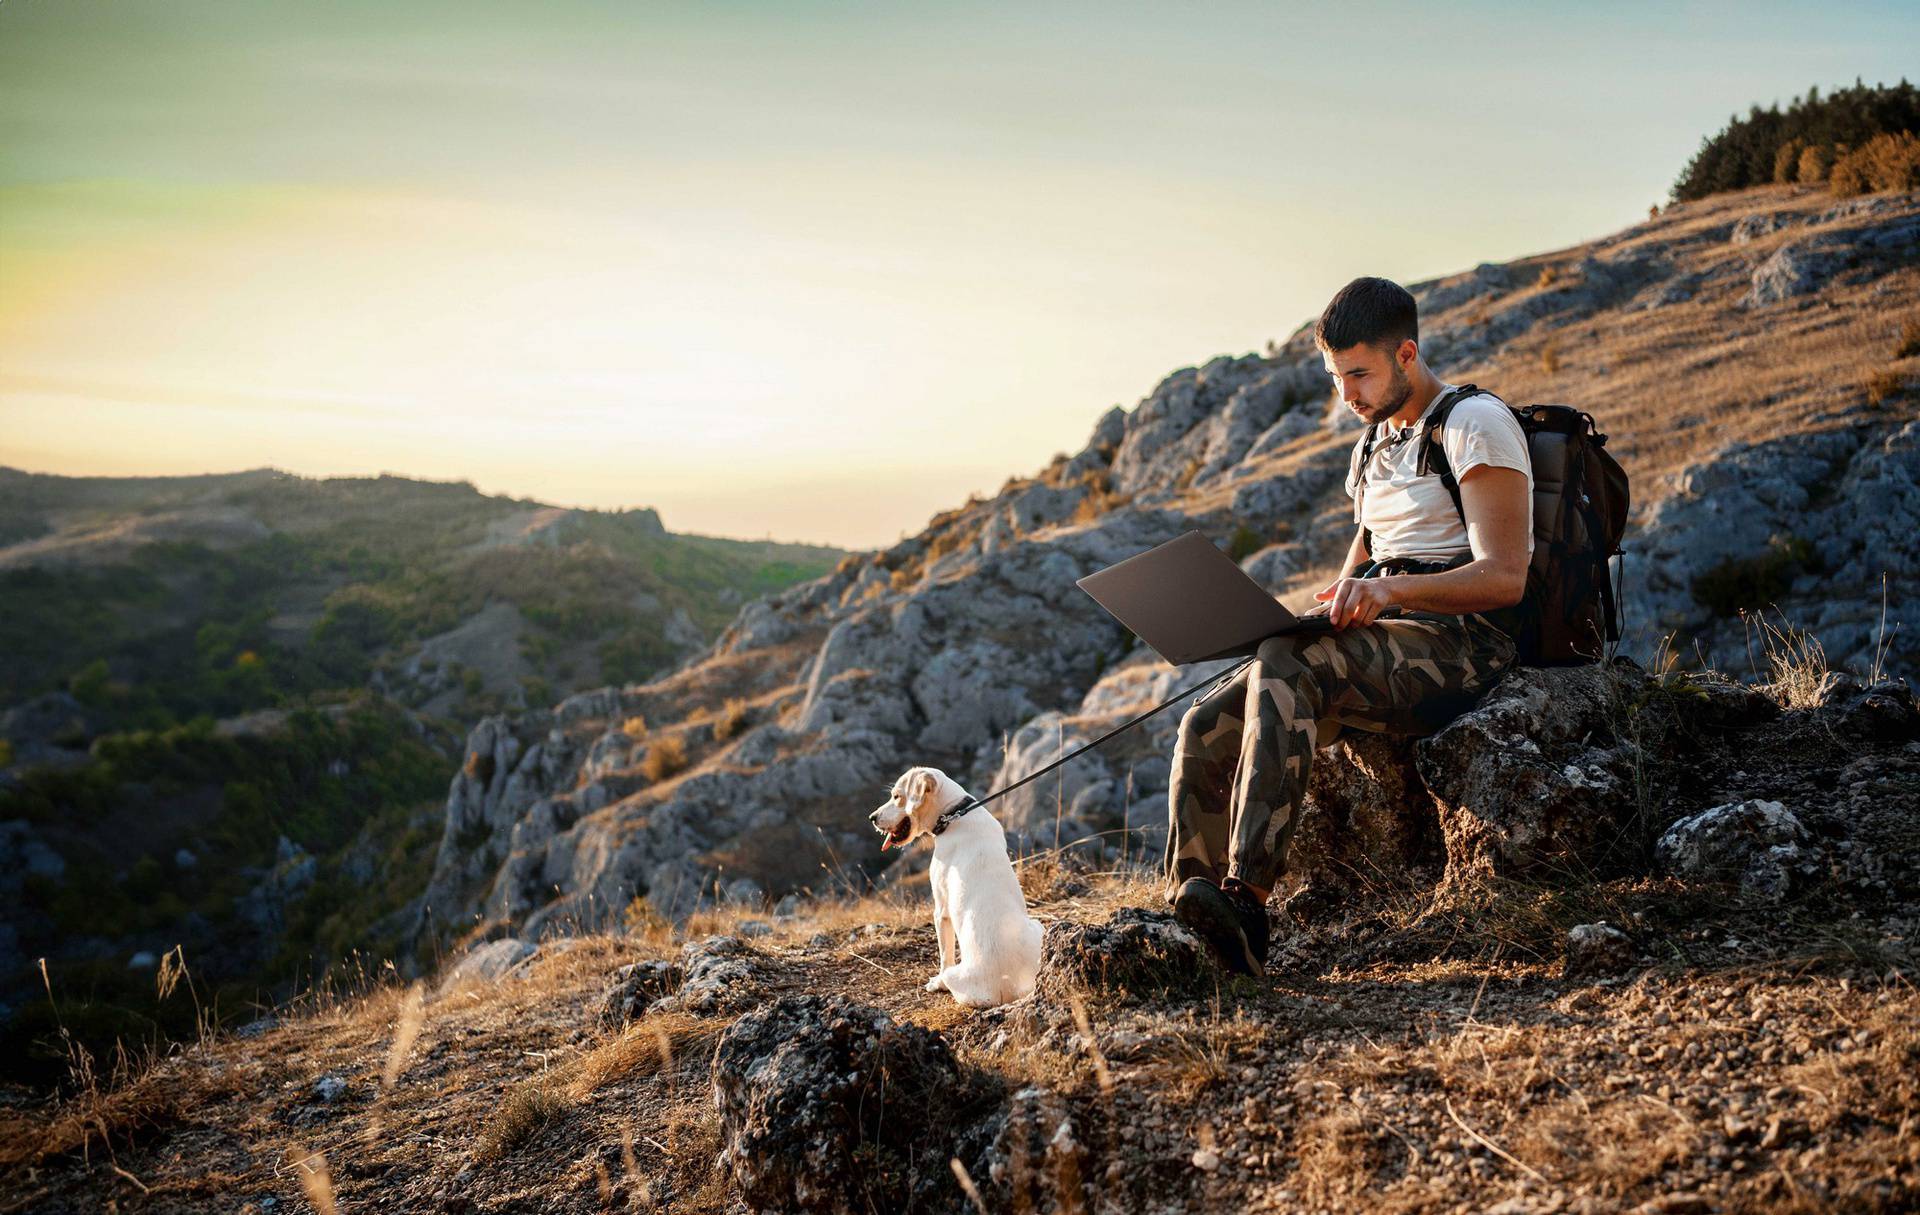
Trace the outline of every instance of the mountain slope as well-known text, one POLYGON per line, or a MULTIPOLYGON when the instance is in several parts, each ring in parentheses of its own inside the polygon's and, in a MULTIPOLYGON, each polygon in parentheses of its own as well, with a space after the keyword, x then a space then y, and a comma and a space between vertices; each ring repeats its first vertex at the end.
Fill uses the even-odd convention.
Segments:
MULTIPOLYGON (((615 923, 634 899, 669 917, 726 895, 750 900, 832 885, 837 870, 870 867, 873 850, 860 817, 894 776, 914 763, 939 765, 977 793, 1002 787, 1206 673, 1168 670, 1074 586, 1075 578, 1198 527, 1296 608, 1333 572, 1352 535, 1350 503, 1339 486, 1356 423, 1335 403, 1306 325, 1264 355, 1224 356, 1172 373, 1132 410, 1109 410, 1081 452, 934 519, 922 534, 743 608, 706 656, 662 681, 573 696, 553 709, 487 719, 470 737, 418 928, 434 940, 476 928, 537 936, 553 925, 615 923), (738 727, 722 735, 709 720, 729 698, 746 706, 738 727), (671 772, 643 770, 654 745, 687 759, 671 772)), ((1920 362, 1893 357, 1900 326, 1920 291, 1920 194, 1833 201, 1812 188, 1779 187, 1711 197, 1589 244, 1415 284, 1430 361, 1446 379, 1491 387, 1513 402, 1562 401, 1592 412, 1633 480, 1634 500, 1625 567, 1626 653, 1653 667, 1665 642, 1685 666, 1716 664, 1757 679, 1739 609, 1778 608, 1752 650, 1800 651, 1793 623, 1825 642, 1827 662, 1863 673, 1914 670, 1914 575, 1920 572, 1920 404, 1910 386, 1920 362), (1881 574, 1888 576, 1887 626, 1881 630, 1881 574)), ((1106 854, 1158 846, 1175 713, 995 804, 1021 846, 1087 837, 1106 854)))

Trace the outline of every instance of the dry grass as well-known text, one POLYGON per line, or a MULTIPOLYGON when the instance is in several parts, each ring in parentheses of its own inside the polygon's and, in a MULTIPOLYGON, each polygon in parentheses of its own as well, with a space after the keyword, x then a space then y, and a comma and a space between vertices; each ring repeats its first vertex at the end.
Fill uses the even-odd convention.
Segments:
POLYGON ((573 1107, 574 1102, 562 1085, 554 1079, 544 1076, 518 1084, 506 1094, 493 1115, 482 1129, 474 1150, 475 1159, 480 1162, 494 1161, 526 1143, 548 1123, 560 1117, 573 1107))
POLYGON ((567 1092, 575 1100, 581 1100, 614 1082, 673 1071, 676 1059, 705 1057, 727 1023, 676 1012, 652 1013, 626 1026, 619 1035, 593 1049, 570 1068, 565 1080, 567 1092))
POLYGON ((648 727, 644 716, 636 714, 625 718, 621 723, 621 730, 627 737, 636 741, 642 741, 647 737, 648 727))
POLYGON ((687 766, 687 755, 684 741, 679 734, 661 736, 651 743, 641 764, 641 771, 649 780, 657 782, 668 778, 682 771, 687 766))
POLYGON ((718 741, 725 741, 735 736, 747 722, 750 711, 745 699, 736 697, 727 699, 718 714, 714 717, 713 728, 714 738, 718 741))
POLYGON ((1904 385, 1904 376, 1895 368, 1880 368, 1869 372, 1864 381, 1863 390, 1869 404, 1879 406, 1902 392, 1904 385))
POLYGON ((1820 704, 1819 689, 1830 669, 1822 643, 1812 634, 1792 626, 1782 618, 1778 626, 1756 616, 1768 676, 1760 687, 1784 708, 1794 710, 1815 708, 1820 704))
POLYGON ((1909 317, 1903 324, 1898 342, 1892 356, 1896 361, 1920 355, 1920 317, 1909 317))

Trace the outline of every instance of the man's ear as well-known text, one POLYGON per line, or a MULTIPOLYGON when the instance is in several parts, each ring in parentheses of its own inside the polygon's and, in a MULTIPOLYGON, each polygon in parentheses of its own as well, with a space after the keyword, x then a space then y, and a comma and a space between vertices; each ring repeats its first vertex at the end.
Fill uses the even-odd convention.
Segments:
POLYGON ((1419 351, 1417 340, 1413 338, 1407 338, 1398 346, 1395 352, 1395 359, 1403 371, 1408 370, 1419 359, 1419 351))

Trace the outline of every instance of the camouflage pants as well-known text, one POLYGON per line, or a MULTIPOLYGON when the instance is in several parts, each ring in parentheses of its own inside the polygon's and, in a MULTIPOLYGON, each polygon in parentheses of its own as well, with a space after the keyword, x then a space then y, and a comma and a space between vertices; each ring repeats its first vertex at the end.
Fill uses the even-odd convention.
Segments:
POLYGON ((1407 735, 1430 734, 1473 705, 1515 660, 1515 642, 1482 615, 1421 615, 1375 621, 1336 632, 1268 638, 1234 679, 1197 699, 1181 720, 1171 775, 1170 827, 1164 866, 1168 902, 1184 881, 1200 875, 1218 883, 1230 878, 1264 890, 1286 871, 1286 855, 1307 786, 1313 752, 1334 742, 1346 728, 1407 735))

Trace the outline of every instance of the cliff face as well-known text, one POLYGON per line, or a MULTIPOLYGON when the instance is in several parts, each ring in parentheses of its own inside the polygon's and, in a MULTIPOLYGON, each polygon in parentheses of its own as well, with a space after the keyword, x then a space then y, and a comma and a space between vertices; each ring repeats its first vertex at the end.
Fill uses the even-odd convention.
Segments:
MULTIPOLYGON (((1075 579, 1195 527, 1245 555, 1244 568, 1298 608, 1333 571, 1353 532, 1340 480, 1357 425, 1333 400, 1307 325, 1262 356, 1221 357, 1173 372, 1133 409, 1107 411, 1080 452, 932 520, 918 537, 844 562, 830 575, 745 605, 719 640, 663 680, 579 694, 550 709, 486 719, 472 732, 418 926, 442 934, 481 924, 527 936, 617 920, 637 896, 655 913, 679 917, 703 901, 752 901, 825 886, 875 855, 863 817, 906 766, 936 764, 978 795, 1003 786, 1209 672, 1168 669, 1074 586, 1075 579)), ((1916 360, 1894 358, 1900 325, 1920 289, 1920 194, 1841 203, 1812 191, 1783 186, 1692 203, 1594 243, 1414 285, 1431 365, 1451 382, 1473 381, 1516 403, 1567 402, 1592 412, 1632 479, 1635 503, 1626 547, 1624 653, 1652 667, 1664 642, 1691 664, 1765 675, 1747 656, 1781 639, 1753 634, 1740 608, 1807 630, 1832 666, 1902 675, 1914 670, 1913 597, 1920 565, 1920 404, 1909 387, 1916 360)), ((1136 854, 1159 847, 1175 711, 995 804, 1020 848, 1099 836, 1088 848, 1136 854)))

